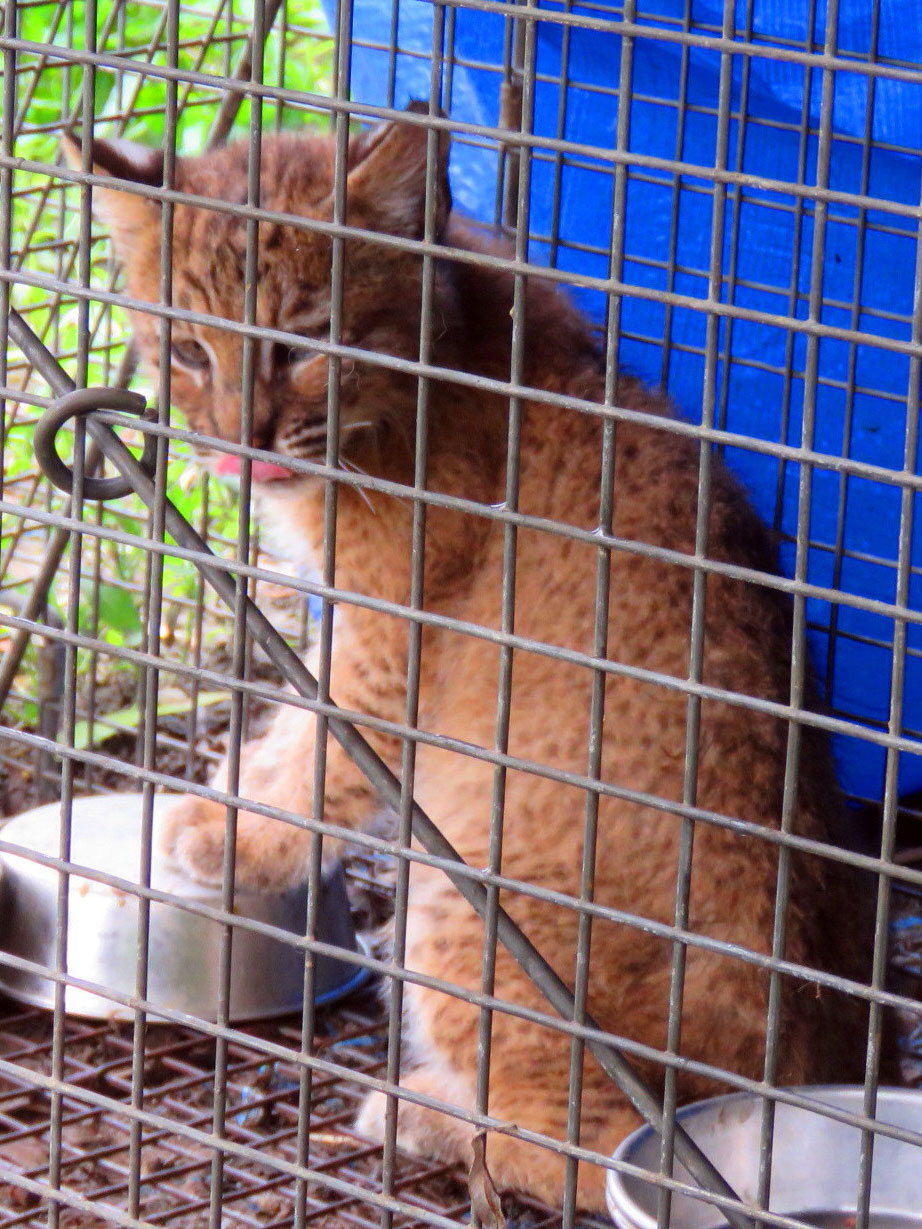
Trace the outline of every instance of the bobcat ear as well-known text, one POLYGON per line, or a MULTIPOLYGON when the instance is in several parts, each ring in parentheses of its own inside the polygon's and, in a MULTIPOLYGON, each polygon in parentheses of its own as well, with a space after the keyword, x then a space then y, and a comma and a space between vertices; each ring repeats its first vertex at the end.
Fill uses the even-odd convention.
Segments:
MULTIPOLYGON (((424 231, 426 196, 428 137, 429 128, 396 120, 359 134, 350 140, 347 191, 349 222, 368 228, 411 238, 422 238, 424 231)), ((435 239, 440 238, 451 210, 452 202, 448 176, 450 134, 444 129, 438 131, 435 173, 433 187, 435 198, 435 239)), ((407 113, 430 115, 428 103, 413 101, 407 108, 407 113)))
MULTIPOLYGON (((93 207, 98 217, 109 227, 120 255, 129 252, 140 234, 159 226, 160 209, 156 203, 133 193, 100 185, 93 185, 93 207)), ((123 140, 108 141, 94 138, 92 142, 92 169, 94 174, 120 180, 159 187, 163 184, 164 152, 123 140)), ((66 133, 61 141, 65 160, 72 169, 81 169, 83 165, 82 145, 72 134, 66 133)))

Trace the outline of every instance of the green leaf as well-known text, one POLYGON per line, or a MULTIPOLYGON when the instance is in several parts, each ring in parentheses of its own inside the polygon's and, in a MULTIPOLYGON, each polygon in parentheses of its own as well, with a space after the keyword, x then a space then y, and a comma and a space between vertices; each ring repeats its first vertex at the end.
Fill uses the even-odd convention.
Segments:
POLYGON ((119 632, 126 642, 139 640, 142 633, 142 625, 135 595, 126 590, 113 585, 103 583, 99 588, 99 624, 102 631, 109 629, 119 632))
MULTIPOLYGON (((141 725, 142 715, 138 705, 132 705, 104 715, 105 726, 97 719, 90 735, 90 723, 86 721, 77 722, 74 731, 73 745, 75 750, 84 750, 99 744, 120 733, 137 729, 141 725)), ((158 697, 157 718, 173 716, 191 711, 194 698, 176 689, 163 689, 158 697)), ((196 707, 208 707, 229 699, 228 691, 200 692, 195 701, 196 707)))

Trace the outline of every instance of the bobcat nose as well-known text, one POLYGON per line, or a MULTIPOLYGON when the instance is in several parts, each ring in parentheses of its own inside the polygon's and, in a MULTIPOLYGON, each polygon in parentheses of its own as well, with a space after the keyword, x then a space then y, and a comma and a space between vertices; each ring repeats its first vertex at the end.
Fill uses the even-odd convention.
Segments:
POLYGON ((275 433, 275 415, 269 390, 264 387, 261 381, 257 381, 254 387, 251 418, 251 429, 250 442, 252 447, 267 450, 271 449, 275 433))
POLYGON ((236 443, 247 441, 253 448, 270 449, 275 431, 275 414, 270 393, 258 379, 253 386, 248 432, 244 426, 244 399, 239 384, 225 383, 223 390, 223 404, 218 413, 222 436, 236 443))
POLYGON ((253 423, 249 433, 245 432, 242 421, 241 422, 235 436, 231 437, 236 444, 245 442, 252 448, 267 450, 272 449, 273 431, 270 425, 253 423))

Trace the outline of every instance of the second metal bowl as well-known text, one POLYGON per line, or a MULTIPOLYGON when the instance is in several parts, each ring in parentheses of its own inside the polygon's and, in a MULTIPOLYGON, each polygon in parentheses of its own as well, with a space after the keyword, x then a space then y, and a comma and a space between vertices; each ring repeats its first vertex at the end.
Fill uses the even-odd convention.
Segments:
MULTIPOLYGON (((823 1229, 846 1229, 855 1225, 862 1132, 858 1127, 803 1108, 778 1102, 775 1108, 769 1211, 793 1216, 823 1229)), ((758 1186, 763 1099, 742 1092, 685 1106, 676 1114, 679 1121, 744 1201, 755 1202, 758 1186)), ((874 1135, 869 1229, 922 1229, 922 1145, 884 1135, 874 1135)), ((609 1171, 606 1192, 609 1211, 619 1229, 656 1229, 658 1186, 636 1175, 609 1171)), ((922 1090, 882 1087, 877 1093, 877 1120, 922 1136, 922 1090)), ((718 1208, 704 1201, 675 1193, 671 1206, 670 1229, 725 1229, 727 1221, 718 1208)), ((660 1167, 660 1138, 650 1127, 643 1127, 625 1139, 612 1157, 658 1174, 660 1167)), ((843 1085, 807 1087, 789 1090, 841 1112, 862 1115, 864 1088, 843 1085)), ((676 1163, 675 1178, 692 1182, 683 1167, 676 1163)))

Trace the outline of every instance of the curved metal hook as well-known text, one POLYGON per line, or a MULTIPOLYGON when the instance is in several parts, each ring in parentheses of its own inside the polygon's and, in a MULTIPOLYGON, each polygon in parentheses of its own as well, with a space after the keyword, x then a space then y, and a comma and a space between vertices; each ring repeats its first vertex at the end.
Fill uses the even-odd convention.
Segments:
MULTIPOLYGON (((89 388, 74 390, 57 399, 45 411, 36 425, 34 435, 34 450, 41 469, 53 484, 69 494, 73 491, 74 471, 64 463, 57 452, 55 440, 60 427, 71 418, 88 415, 100 409, 109 409, 142 416, 147 408, 145 398, 137 393, 115 388, 89 388)), ((133 486, 122 476, 102 479, 86 475, 83 481, 83 492, 86 499, 103 500, 122 497, 134 492, 133 486)), ((156 435, 146 434, 143 452, 139 463, 149 476, 153 477, 156 457, 157 439, 156 435)))

